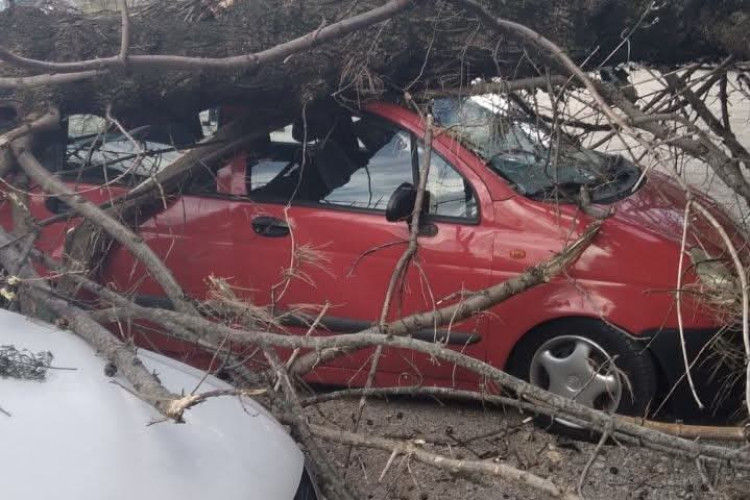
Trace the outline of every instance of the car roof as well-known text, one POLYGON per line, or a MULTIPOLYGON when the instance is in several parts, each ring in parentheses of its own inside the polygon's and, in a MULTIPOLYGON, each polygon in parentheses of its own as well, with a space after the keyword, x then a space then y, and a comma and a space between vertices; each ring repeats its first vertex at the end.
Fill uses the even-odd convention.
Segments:
MULTIPOLYGON (((121 375, 110 378, 103 373, 107 362, 74 334, 5 310, 0 310, 0 345, 36 353, 49 350, 54 357, 43 381, 0 378, 0 407, 10 415, 0 413, 0 434, 3 438, 0 454, 0 469, 3 473, 3 497, 28 500, 55 498, 63 500, 157 498, 186 500, 218 497, 225 500, 274 499, 291 500, 298 486, 303 467, 303 456, 284 428, 255 401, 231 397, 213 398, 187 411, 185 425, 166 422, 148 426, 160 416, 155 410, 119 385, 129 387, 121 375)), ((149 370, 153 370, 168 389, 176 393, 225 389, 229 384, 184 364, 147 351, 139 351, 139 357, 149 370)))

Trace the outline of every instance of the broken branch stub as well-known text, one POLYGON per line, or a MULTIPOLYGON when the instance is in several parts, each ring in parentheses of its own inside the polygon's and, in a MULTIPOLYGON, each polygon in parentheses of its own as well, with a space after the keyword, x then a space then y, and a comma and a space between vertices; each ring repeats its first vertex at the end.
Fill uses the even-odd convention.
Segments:
POLYGON ((156 376, 148 371, 136 355, 132 347, 126 345, 105 328, 90 318, 89 313, 63 300, 38 276, 29 263, 28 256, 22 255, 13 245, 14 239, 2 230, 0 230, 0 264, 4 269, 18 268, 19 288, 33 300, 48 307, 74 332, 85 340, 118 368, 132 386, 137 395, 167 418, 173 417, 170 413, 171 402, 181 398, 163 387, 156 376))

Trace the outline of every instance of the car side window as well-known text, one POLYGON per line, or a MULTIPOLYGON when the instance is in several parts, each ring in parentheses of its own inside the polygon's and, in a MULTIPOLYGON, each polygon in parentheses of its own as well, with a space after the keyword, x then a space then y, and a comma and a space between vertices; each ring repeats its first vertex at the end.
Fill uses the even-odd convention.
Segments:
POLYGON ((401 183, 413 181, 412 163, 413 159, 412 144, 410 134, 369 118, 357 119, 348 116, 324 125, 318 124, 296 124, 271 134, 269 144, 264 148, 256 148, 248 156, 248 169, 247 188, 249 196, 254 200, 283 202, 292 201, 384 211, 392 193, 401 183))
MULTIPOLYGON (((478 220, 478 209, 476 197, 470 183, 463 178, 449 163, 432 150, 430 168, 426 189, 430 193, 428 214, 440 217, 460 218, 474 221, 478 220)), ((418 149, 420 158, 424 155, 421 144, 418 149)))
POLYGON ((193 129, 188 122, 133 125, 123 125, 127 130, 127 134, 104 118, 96 115, 70 115, 65 119, 67 133, 65 140, 64 158, 58 172, 62 176, 96 184, 101 183, 137 183, 155 174, 180 157, 202 138, 201 131, 196 129, 198 124, 197 118, 193 129))

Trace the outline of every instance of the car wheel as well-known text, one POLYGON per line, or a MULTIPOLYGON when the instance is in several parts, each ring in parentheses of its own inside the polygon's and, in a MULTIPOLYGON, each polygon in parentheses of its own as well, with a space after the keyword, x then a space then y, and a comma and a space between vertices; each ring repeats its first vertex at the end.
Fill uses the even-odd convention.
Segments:
MULTIPOLYGON (((578 401, 584 405, 608 412, 629 415, 644 415, 657 391, 657 373, 650 353, 634 339, 619 329, 599 321, 585 318, 576 318, 546 324, 527 334, 515 347, 509 366, 509 373, 553 393, 578 401)), ((598 434, 561 418, 540 417, 535 418, 537 424, 554 432, 584 439, 594 439, 598 434)))

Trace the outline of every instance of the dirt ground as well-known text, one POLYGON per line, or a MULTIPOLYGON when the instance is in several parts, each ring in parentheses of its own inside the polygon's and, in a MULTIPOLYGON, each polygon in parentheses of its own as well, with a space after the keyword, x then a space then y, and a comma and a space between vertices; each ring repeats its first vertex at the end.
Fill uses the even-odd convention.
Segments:
MULTIPOLYGON (((479 460, 496 460, 550 479, 559 485, 574 489, 597 444, 571 440, 539 430, 525 417, 514 410, 453 401, 397 398, 389 401, 369 399, 361 424, 361 432, 372 432, 385 437, 424 440, 428 448, 452 457, 479 460)), ((626 500, 665 499, 750 499, 750 473, 730 470, 704 469, 703 478, 694 461, 676 458, 643 448, 613 444, 604 446, 590 469, 583 489, 586 499, 626 500)), ((380 480, 390 454, 379 451, 363 450, 353 452, 346 477, 359 487, 368 500, 451 500, 455 499, 492 500, 533 500, 546 497, 534 491, 501 479, 474 476, 460 477, 397 456, 380 480)), ((340 425, 344 430, 352 430, 358 399, 323 403, 314 421, 340 425)), ((347 446, 325 445, 342 469, 346 462, 347 446)))

